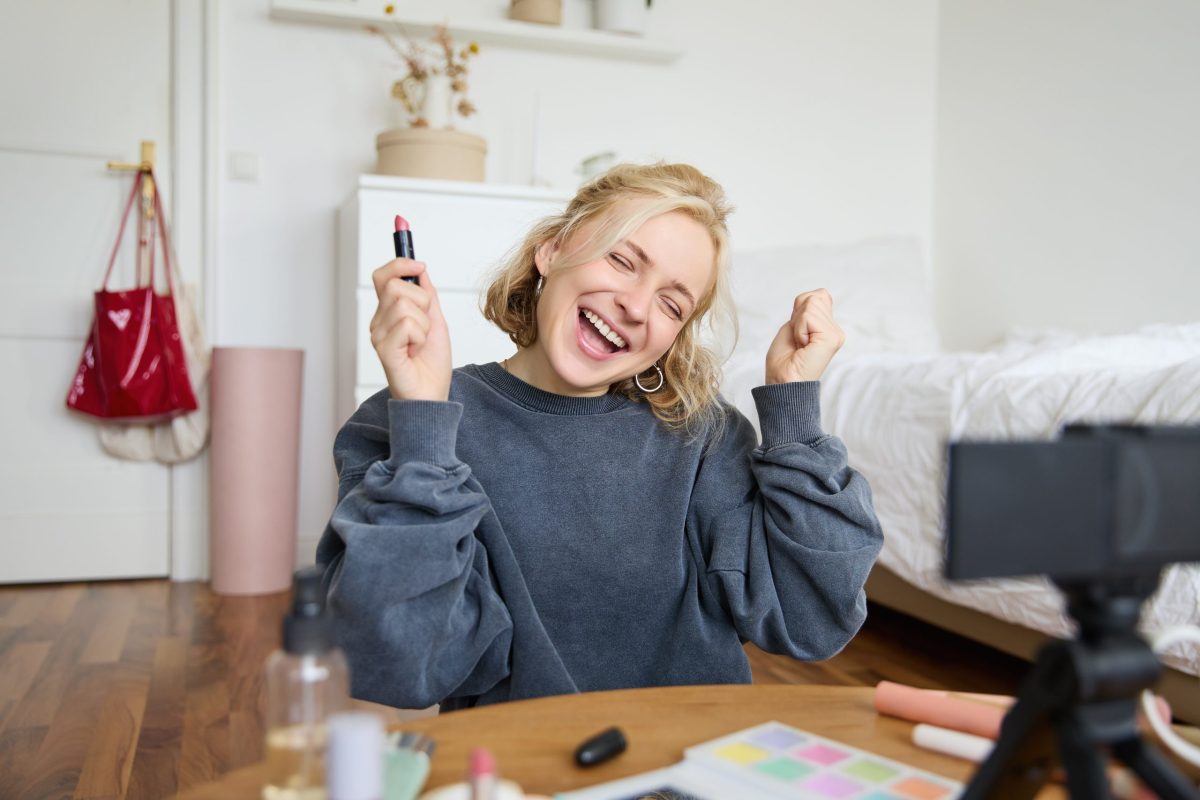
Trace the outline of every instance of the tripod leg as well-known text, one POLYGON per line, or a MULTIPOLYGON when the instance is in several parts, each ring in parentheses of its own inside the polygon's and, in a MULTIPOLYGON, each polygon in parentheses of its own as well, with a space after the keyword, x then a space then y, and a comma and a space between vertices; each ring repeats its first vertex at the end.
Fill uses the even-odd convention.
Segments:
POLYGON ((1106 759, 1098 750, 1096 744, 1086 735, 1084 727, 1076 715, 1072 714, 1057 722, 1056 729, 1060 759, 1066 773, 1068 790, 1071 798, 1087 798, 1091 800, 1106 800, 1111 797, 1106 768, 1106 759))
POLYGON ((1200 794, 1164 755, 1140 738, 1131 738, 1113 744, 1113 752, 1116 757, 1131 768, 1155 794, 1164 800, 1200 800, 1200 794))
POLYGON ((1056 761, 1052 732, 1041 703, 1032 696, 1022 696, 1013 707, 1005 719, 998 739, 992 751, 980 766, 962 793, 961 800, 1031 800, 1048 780, 1056 761))
POLYGON ((1065 692, 1062 688, 1065 672, 1071 665, 1067 643, 1056 643, 1043 648, 1033 669, 1021 687, 1016 702, 1005 716, 998 739, 991 753, 980 766, 965 788, 960 800, 1028 800, 1036 795, 1049 779, 1052 771, 1059 761, 1054 743, 1054 731, 1048 715, 1052 708, 1061 703, 1065 692))

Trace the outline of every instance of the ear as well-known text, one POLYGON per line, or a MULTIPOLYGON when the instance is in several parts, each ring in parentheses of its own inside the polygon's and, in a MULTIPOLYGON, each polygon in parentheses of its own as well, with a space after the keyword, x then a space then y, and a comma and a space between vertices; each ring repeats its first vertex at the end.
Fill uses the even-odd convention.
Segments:
POLYGON ((549 264, 553 256, 557 249, 554 239, 548 239, 536 248, 534 256, 535 265, 540 275, 544 277, 547 275, 549 264))

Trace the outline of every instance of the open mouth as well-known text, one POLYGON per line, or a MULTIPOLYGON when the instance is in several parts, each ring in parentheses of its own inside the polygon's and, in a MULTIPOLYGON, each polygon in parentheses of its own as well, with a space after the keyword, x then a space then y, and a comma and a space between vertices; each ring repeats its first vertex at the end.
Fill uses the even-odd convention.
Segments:
POLYGON ((584 340, 591 348, 602 353, 613 354, 628 349, 627 342, 607 325, 601 317, 587 309, 580 309, 579 316, 579 329, 584 340))

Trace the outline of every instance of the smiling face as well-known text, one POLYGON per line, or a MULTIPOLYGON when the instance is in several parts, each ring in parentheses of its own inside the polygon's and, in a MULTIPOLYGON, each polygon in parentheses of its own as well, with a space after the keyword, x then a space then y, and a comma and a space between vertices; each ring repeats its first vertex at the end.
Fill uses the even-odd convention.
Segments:
MULTIPOLYGON (((681 211, 674 211, 654 216, 594 260, 575 266, 555 268, 552 242, 539 247, 534 261, 545 282, 537 306, 538 340, 512 358, 513 373, 541 389, 566 396, 592 396, 605 393, 612 384, 646 371, 665 353, 711 289, 714 278, 715 247, 705 227, 681 211)), ((567 258, 586 241, 594 226, 586 225, 562 247, 567 258)))

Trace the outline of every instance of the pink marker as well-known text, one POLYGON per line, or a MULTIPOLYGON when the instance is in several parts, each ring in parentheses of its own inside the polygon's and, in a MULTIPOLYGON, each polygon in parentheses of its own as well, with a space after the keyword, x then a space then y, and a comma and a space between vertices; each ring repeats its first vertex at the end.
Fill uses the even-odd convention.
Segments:
MULTIPOLYGON (((415 255, 413 247, 412 234, 408 222, 401 215, 395 215, 395 230, 393 238, 396 257, 414 259, 415 255)), ((403 277, 403 280, 413 283, 419 283, 418 278, 414 276, 403 277)))
POLYGON ((476 748, 471 753, 469 759, 469 782, 471 793, 471 800, 495 800, 498 779, 495 760, 490 751, 484 748, 476 748))

